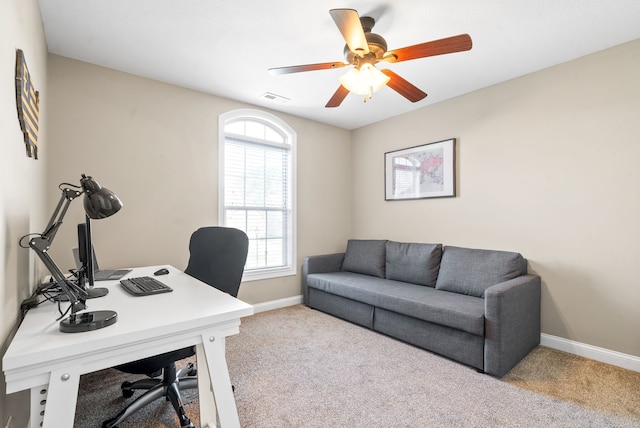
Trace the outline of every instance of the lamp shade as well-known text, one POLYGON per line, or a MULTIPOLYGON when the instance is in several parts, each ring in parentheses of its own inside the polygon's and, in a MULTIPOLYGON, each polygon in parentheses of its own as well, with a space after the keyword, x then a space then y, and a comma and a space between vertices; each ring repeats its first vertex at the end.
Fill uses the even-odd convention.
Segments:
POLYGON ((85 194, 83 203, 85 211, 88 217, 92 219, 100 219, 108 217, 119 211, 123 205, 119 198, 113 192, 108 189, 101 187, 98 182, 91 177, 83 174, 80 182, 85 194))
POLYGON ((372 92, 377 92, 391 79, 372 65, 373 64, 366 63, 359 68, 354 68, 352 69, 340 78, 341 85, 353 93, 361 95, 367 95, 371 96, 372 92))

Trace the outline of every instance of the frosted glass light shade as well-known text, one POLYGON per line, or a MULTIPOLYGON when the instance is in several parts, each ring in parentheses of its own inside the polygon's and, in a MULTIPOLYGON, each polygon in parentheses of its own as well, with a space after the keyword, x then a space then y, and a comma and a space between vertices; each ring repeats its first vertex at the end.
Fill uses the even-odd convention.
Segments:
POLYGON ((359 68, 361 69, 353 68, 339 79, 341 84, 352 93, 371 96, 372 93, 376 92, 386 85, 390 78, 374 67, 372 64, 366 63, 359 68))

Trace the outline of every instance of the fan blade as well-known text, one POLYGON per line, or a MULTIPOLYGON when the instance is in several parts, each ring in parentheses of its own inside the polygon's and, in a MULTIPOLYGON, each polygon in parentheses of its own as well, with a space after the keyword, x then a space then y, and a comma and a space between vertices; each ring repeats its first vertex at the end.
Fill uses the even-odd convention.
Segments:
POLYGON ((425 98, 427 94, 403 78, 398 75, 394 72, 388 69, 382 69, 381 72, 391 78, 387 84, 390 88, 394 90, 412 102, 416 102, 421 100, 425 98))
POLYGON ((385 55, 385 60, 389 62, 397 62, 457 52, 470 50, 472 47, 472 40, 468 34, 464 34, 414 45, 389 51, 385 55))
POLYGON ((338 107, 346 97, 349 93, 349 92, 344 86, 340 85, 338 89, 327 103, 325 106, 327 108, 338 107))
POLYGON ((333 9, 329 11, 337 26, 351 51, 360 56, 363 56, 369 53, 369 49, 366 37, 357 11, 353 9, 333 9))
POLYGON ((349 65, 342 62, 329 62, 325 63, 321 63, 283 67, 271 68, 267 71, 272 75, 278 75, 310 71, 330 69, 340 68, 349 65))

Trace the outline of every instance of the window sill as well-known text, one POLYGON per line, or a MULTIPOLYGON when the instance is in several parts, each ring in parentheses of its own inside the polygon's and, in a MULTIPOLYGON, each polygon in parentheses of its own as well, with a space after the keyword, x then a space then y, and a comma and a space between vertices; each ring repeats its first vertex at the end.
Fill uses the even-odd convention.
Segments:
POLYGON ((266 269, 258 271, 249 272, 245 272, 242 279, 243 282, 262 280, 281 277, 292 276, 296 275, 295 269, 291 268, 279 268, 277 269, 266 269))

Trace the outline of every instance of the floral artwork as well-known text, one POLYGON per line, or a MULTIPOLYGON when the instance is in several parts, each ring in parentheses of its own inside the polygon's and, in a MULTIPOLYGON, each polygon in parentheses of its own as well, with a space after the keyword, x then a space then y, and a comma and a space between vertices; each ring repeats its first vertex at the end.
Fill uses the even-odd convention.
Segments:
POLYGON ((455 139, 443 141, 391 152, 385 153, 385 200, 413 199, 455 196, 454 152, 455 148, 455 139))

